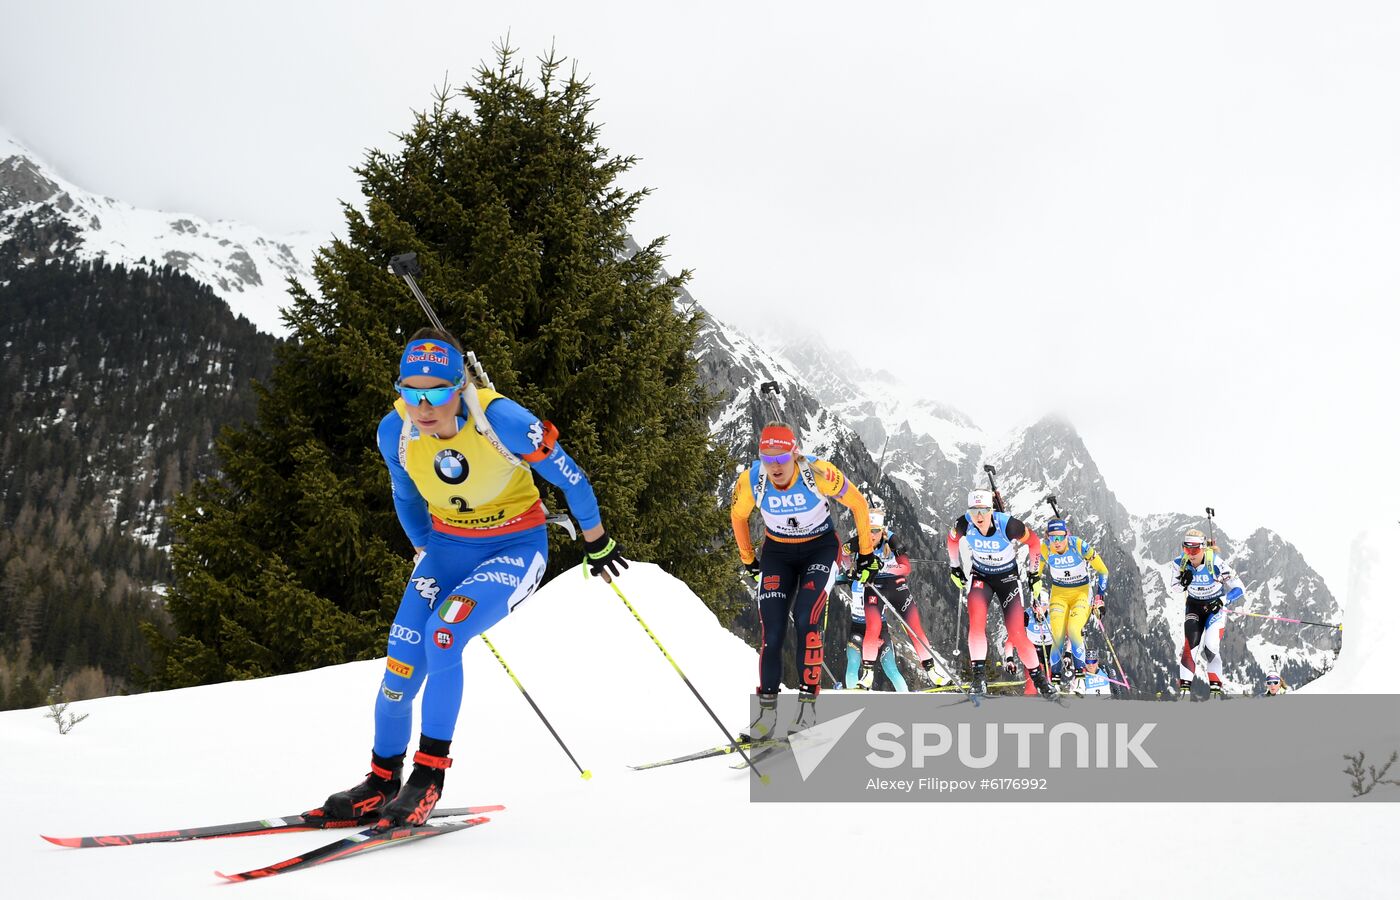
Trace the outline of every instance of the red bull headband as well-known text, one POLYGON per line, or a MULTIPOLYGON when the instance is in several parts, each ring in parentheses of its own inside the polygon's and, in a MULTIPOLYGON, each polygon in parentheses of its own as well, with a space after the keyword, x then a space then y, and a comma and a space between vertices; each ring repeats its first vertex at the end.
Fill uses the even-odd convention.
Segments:
POLYGON ((456 348, 445 342, 429 338, 410 341, 406 346, 401 359, 399 376, 400 380, 416 376, 428 376, 442 379, 454 385, 462 381, 464 369, 463 356, 456 348))

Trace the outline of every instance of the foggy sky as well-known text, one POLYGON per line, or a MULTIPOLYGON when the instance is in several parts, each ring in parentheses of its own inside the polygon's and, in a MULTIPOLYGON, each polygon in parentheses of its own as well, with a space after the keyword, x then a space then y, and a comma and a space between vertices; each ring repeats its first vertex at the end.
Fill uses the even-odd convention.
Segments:
POLYGON ((370 146, 388 147, 441 83, 461 85, 507 33, 528 61, 555 45, 594 85, 605 146, 642 158, 624 183, 654 188, 633 225, 639 240, 669 234, 669 269, 694 269, 691 293, 717 316, 744 328, 810 328, 964 410, 993 435, 1056 410, 1074 421, 1119 499, 1133 512, 1219 510, 1221 524, 1239 539, 1263 524, 1292 539, 1344 600, 1350 538, 1370 519, 1400 519, 1400 480, 1391 471, 1400 450, 1391 387, 1400 373, 1392 346, 1400 223, 1400 8, 1387 4, 1216 3, 912 4, 710 4, 688 11, 655 4, 271 3, 0 3, 7 34, 0 60, 0 124, 83 187, 141 206, 244 221, 272 231, 341 232, 340 202, 359 198, 351 168, 370 146))

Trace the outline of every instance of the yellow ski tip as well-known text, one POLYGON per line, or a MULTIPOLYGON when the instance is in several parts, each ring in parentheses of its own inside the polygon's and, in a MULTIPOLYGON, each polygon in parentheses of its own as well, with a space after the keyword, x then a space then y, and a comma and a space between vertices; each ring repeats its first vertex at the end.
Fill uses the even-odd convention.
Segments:
POLYGON ((581 774, 581 778, 586 781, 591 780, 592 774, 591 770, 584 770, 581 774))

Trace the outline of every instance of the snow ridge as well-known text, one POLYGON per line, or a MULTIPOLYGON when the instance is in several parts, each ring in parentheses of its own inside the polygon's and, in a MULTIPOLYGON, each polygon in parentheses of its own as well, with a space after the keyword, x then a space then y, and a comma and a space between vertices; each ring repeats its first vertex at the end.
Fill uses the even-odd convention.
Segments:
POLYGON ((23 226, 63 226, 77 237, 77 245, 71 248, 78 259, 104 259, 112 264, 169 266, 205 284, 261 330, 280 336, 288 332, 280 317, 280 308, 288 302, 287 279, 292 277, 308 288, 314 287, 310 267, 316 248, 329 237, 303 233, 277 236, 229 219, 210 222, 196 215, 140 209, 125 202, 91 193, 64 179, 20 142, 0 131, 0 247, 16 238, 23 226))

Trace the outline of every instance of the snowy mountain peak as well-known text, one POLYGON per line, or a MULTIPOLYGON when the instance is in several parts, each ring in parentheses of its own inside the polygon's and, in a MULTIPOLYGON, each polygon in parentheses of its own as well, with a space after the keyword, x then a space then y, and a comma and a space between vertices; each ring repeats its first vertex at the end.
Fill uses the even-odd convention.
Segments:
POLYGON ((227 220, 209 222, 195 215, 139 209, 126 203, 87 191, 69 182, 15 138, 0 131, 0 249, 9 244, 22 264, 65 251, 83 259, 104 258, 112 264, 168 266, 208 285, 234 309, 263 330, 275 334, 286 333, 278 312, 287 301, 287 278, 294 278, 304 285, 311 285, 310 262, 321 239, 308 233, 279 236, 268 235, 250 226, 227 220))

